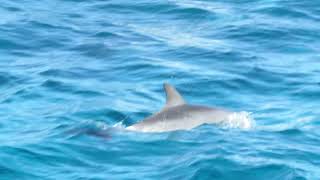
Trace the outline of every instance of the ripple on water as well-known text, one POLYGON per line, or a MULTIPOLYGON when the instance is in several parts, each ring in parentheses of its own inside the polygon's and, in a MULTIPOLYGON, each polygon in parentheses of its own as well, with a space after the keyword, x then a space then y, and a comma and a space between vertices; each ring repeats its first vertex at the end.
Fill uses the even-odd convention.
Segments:
POLYGON ((93 0, 79 0, 18 1, 2 0, 0 7, 0 179, 197 179, 316 179, 320 177, 319 104, 319 38, 319 1, 209 1, 201 0, 139 1, 113 0, 109 1, 93 0), (125 131, 125 127, 133 124, 159 110, 166 101, 162 86, 163 82, 173 83, 189 103, 223 107, 239 113, 232 115, 225 126, 204 125, 188 131, 157 133, 144 133, 125 131), (252 127, 245 130, 240 127, 252 127))

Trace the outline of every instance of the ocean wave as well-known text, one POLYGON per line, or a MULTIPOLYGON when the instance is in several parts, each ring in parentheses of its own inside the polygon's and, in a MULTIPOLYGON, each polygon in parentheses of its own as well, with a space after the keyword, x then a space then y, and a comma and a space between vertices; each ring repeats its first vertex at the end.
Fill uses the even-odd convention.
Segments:
POLYGON ((4 0, 0 5, 0 154, 0 179, 240 179, 316 179, 320 177, 319 120, 320 65, 319 60, 319 1, 261 1, 207 1, 203 0, 137 1, 114 0, 108 1, 95 0, 83 1, 68 0, 32 1, 15 1, 4 0), (175 84, 189 102, 226 108, 234 111, 222 125, 203 125, 190 130, 159 133, 145 133, 126 131, 126 127, 136 123, 162 107, 165 101, 162 86, 164 82, 175 84))

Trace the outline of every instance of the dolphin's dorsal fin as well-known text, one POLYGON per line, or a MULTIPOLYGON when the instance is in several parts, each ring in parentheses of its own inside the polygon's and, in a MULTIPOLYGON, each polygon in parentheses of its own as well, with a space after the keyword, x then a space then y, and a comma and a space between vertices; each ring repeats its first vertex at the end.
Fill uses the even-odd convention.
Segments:
POLYGON ((185 102, 181 95, 179 93, 174 87, 167 83, 164 83, 164 89, 166 93, 166 104, 164 108, 166 108, 180 105, 185 104, 185 102))

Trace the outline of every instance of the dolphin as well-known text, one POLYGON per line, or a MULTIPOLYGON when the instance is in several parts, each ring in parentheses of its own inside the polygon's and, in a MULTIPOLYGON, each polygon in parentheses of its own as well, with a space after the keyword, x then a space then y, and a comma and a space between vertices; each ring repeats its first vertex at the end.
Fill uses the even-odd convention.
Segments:
POLYGON ((192 105, 187 103, 176 89, 172 86, 170 84, 164 83, 164 90, 166 94, 166 103, 164 107, 160 111, 133 125, 127 127, 126 130, 145 132, 163 132, 181 130, 189 130, 198 126, 205 124, 217 124, 225 122, 235 112, 233 112, 220 108, 209 107, 200 105, 192 105))

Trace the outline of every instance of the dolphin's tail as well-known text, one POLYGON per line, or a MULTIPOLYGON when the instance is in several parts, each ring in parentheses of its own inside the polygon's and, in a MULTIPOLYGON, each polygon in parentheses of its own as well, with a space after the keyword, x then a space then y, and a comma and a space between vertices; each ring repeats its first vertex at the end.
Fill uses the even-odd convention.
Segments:
POLYGON ((111 139, 111 130, 109 129, 101 130, 97 130, 97 129, 95 130, 89 130, 84 133, 87 135, 92 136, 108 140, 111 139))
POLYGON ((101 129, 89 127, 81 127, 79 128, 75 128, 66 132, 68 134, 72 136, 72 137, 77 136, 81 136, 85 135, 86 136, 90 136, 104 139, 109 140, 111 139, 112 129, 111 127, 106 129, 101 129))

